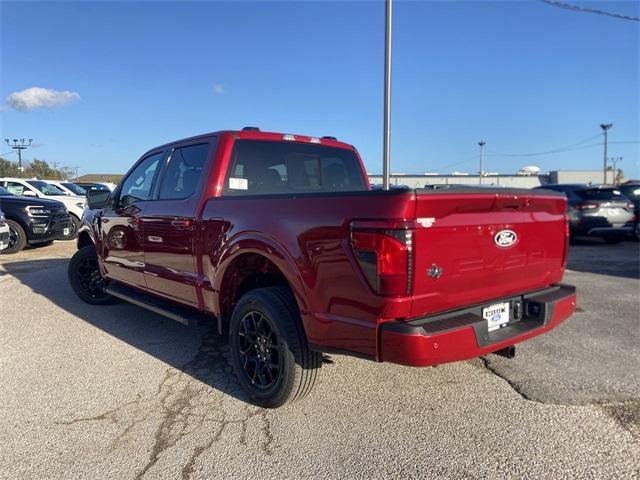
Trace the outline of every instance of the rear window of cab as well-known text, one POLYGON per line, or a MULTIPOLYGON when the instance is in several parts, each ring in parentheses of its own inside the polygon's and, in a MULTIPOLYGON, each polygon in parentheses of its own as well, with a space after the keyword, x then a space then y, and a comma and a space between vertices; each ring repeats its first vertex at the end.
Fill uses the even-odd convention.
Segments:
POLYGON ((366 191, 367 189, 360 163, 355 153, 351 150, 306 143, 277 141, 237 140, 231 156, 231 161, 225 184, 225 195, 237 196, 250 195, 290 194, 357 191, 366 191))

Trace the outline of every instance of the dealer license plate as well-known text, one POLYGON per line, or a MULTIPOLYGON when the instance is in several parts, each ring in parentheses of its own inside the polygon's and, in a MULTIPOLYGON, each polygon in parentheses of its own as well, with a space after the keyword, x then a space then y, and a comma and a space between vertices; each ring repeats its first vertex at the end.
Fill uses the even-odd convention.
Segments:
POLYGON ((510 307, 509 302, 501 302, 483 308, 482 311, 483 318, 487 320, 488 330, 490 332, 498 329, 508 324, 510 317, 510 307))
POLYGON ((63 234, 64 236, 68 236, 70 233, 70 228, 64 228, 63 230, 63 234))

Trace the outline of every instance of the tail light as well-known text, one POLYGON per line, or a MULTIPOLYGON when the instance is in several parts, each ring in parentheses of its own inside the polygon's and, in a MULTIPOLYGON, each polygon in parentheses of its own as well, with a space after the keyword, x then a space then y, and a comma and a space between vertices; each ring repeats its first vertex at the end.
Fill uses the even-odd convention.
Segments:
POLYGON ((413 252, 413 230, 406 227, 398 228, 398 224, 393 222, 387 226, 382 222, 355 222, 351 228, 351 246, 362 272, 373 290, 380 295, 387 296, 401 296, 410 294, 412 287, 413 252))
POLYGON ((599 208, 599 204, 587 203, 584 203, 580 204, 575 204, 573 208, 577 210, 593 210, 599 208))
POLYGON ((628 203, 626 206, 626 208, 634 210, 632 209, 635 209, 635 205, 632 203, 628 203))

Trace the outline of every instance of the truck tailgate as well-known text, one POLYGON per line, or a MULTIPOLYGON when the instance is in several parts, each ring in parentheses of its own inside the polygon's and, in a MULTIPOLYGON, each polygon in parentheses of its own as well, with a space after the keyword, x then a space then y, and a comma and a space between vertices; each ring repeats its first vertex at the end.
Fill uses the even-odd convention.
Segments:
POLYGON ((510 295, 539 289, 560 281, 563 274, 566 251, 566 202, 565 197, 525 190, 484 189, 455 189, 436 191, 416 190, 416 216, 418 223, 414 240, 414 298, 411 310, 412 318, 485 302, 510 295))

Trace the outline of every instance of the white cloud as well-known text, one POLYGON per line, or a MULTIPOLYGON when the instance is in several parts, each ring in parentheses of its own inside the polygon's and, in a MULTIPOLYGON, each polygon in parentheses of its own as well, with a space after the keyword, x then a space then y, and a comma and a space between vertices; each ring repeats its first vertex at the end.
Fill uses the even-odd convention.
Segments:
POLYGON ((221 84, 215 84, 214 83, 213 88, 214 93, 219 94, 223 94, 225 93, 225 89, 223 85, 221 84))
POLYGON ((80 99, 80 95, 76 92, 68 91, 58 91, 51 89, 36 87, 32 87, 19 92, 14 92, 9 95, 6 100, 10 106, 17 110, 26 111, 41 108, 52 108, 67 104, 80 99))

